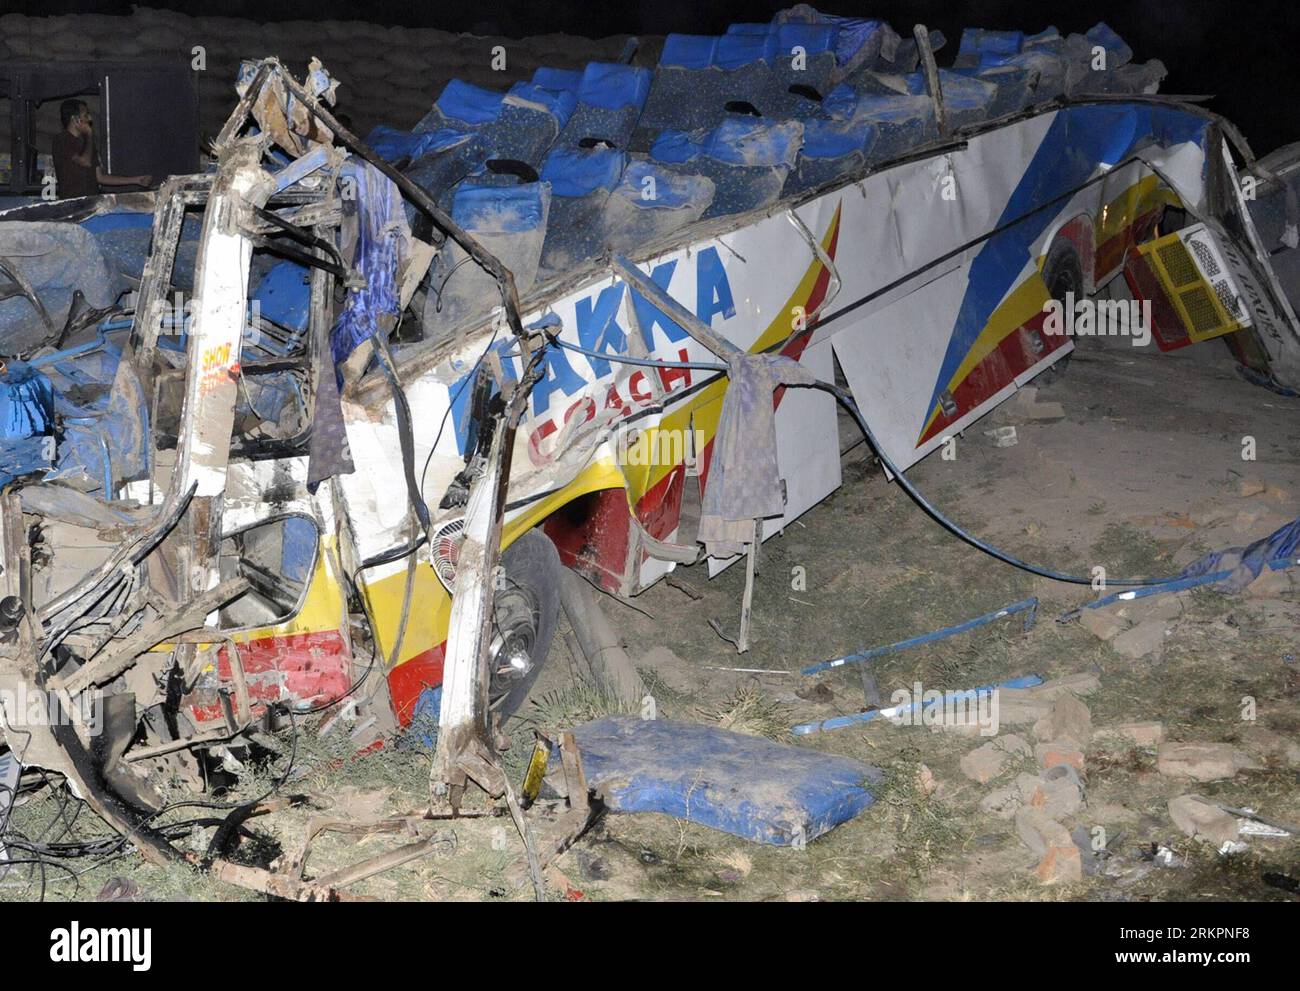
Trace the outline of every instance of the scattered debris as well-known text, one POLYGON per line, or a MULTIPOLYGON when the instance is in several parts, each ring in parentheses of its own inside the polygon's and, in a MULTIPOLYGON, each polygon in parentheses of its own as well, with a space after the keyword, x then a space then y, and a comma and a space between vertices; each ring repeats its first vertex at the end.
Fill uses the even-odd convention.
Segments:
POLYGON ((1199 795, 1190 794, 1171 799, 1168 803, 1168 811, 1175 825, 1189 837, 1205 839, 1217 848, 1228 842, 1236 842, 1239 831, 1236 818, 1219 808, 1217 804, 1199 795))
POLYGON ((1044 883, 1079 881, 1083 875, 1081 855, 1068 829, 1038 809, 1023 808, 1015 814, 1016 831, 1021 840, 1041 860, 1035 869, 1036 876, 1044 883))
POLYGON ((986 783, 1000 775, 1014 762, 1032 757, 1033 751, 1027 741, 1015 734, 1008 734, 993 739, 967 754, 960 760, 960 768, 967 777, 982 784, 986 783))
POLYGON ((1100 727, 1095 731, 1095 736, 1121 739, 1139 747, 1154 748, 1162 742, 1164 737, 1164 727, 1160 721, 1140 721, 1100 727))
POLYGON ((1221 780, 1233 777, 1241 770, 1257 769, 1261 766, 1245 753, 1226 743, 1165 742, 1158 747, 1157 766, 1160 773, 1175 777, 1184 777, 1203 782, 1221 780))

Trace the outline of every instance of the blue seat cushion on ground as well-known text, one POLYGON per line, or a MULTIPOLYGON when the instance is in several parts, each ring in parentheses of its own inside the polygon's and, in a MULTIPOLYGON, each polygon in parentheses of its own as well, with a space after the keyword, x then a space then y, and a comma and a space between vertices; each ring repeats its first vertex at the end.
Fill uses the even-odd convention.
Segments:
POLYGON ((723 70, 732 70, 761 63, 771 64, 776 56, 776 37, 771 33, 765 35, 746 35, 742 34, 726 35, 717 38, 712 65, 723 70))
POLYGON ((669 211, 695 207, 701 212, 707 208, 713 192, 712 184, 699 175, 666 171, 643 159, 634 159, 629 162, 615 191, 634 201, 642 208, 649 211, 669 211), (649 191, 653 187, 653 196, 649 191))
POLYGON ((554 143, 572 115, 577 103, 573 92, 549 90, 527 82, 514 85, 505 97, 498 117, 479 131, 488 158, 515 160, 537 167, 547 151, 554 143))
MULTIPOLYGON (((987 118, 997 95, 997 86, 955 71, 939 69, 939 81, 942 92, 945 112, 950 129, 954 129, 981 121, 987 118)), ((929 95, 923 73, 918 71, 905 76, 910 92, 915 95, 929 95)))
POLYGON ((587 781, 613 813, 662 813, 764 844, 787 846, 798 841, 810 841, 863 812, 874 800, 869 788, 882 779, 879 770, 851 759, 726 730, 706 724, 641 719, 634 716, 610 716, 573 729, 587 781))

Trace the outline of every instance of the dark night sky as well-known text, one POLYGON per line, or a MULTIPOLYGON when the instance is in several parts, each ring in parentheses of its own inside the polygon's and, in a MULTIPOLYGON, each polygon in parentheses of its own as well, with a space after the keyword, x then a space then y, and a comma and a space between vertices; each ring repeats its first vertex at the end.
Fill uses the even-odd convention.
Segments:
MULTIPOLYGON (((1059 0, 981 0, 964 4, 950 0, 823 0, 815 5, 827 12, 884 18, 902 33, 918 22, 942 29, 951 41, 939 58, 950 57, 963 26, 1039 30, 1052 22, 1064 32, 1085 30, 1098 20, 1106 20, 1134 49, 1140 59, 1158 57, 1171 69, 1162 89, 1168 93, 1217 95, 1211 107, 1238 123, 1260 153, 1300 137, 1300 115, 1297 111, 1296 63, 1300 58, 1300 25, 1295 3, 1278 0, 1096 0, 1084 4, 1059 0)), ((260 20, 366 19, 374 22, 513 36, 560 31, 594 37, 625 33, 720 33, 729 22, 765 20, 792 0, 653 0, 643 3, 596 3, 586 0, 494 0, 490 4, 453 0, 420 3, 404 0, 280 0, 272 6, 261 0, 203 0, 202 4, 168 3, 147 4, 208 16, 223 15, 260 20)), ((6 0, 4 9, 41 16, 66 12, 130 13, 131 3, 121 0, 91 3, 72 0, 6 0)))

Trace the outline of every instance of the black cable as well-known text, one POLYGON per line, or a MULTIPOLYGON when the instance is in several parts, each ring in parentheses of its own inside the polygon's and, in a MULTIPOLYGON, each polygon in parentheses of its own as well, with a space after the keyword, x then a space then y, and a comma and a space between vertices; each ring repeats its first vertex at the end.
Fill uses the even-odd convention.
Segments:
MULTIPOLYGON (((833 395, 851 414, 876 456, 897 481, 902 489, 924 513, 959 540, 1013 567, 1036 575, 1065 583, 1091 586, 1094 578, 1066 574, 1025 562, 983 541, 950 519, 921 494, 902 470, 889 458, 871 430, 852 396, 847 390, 830 383, 817 381, 807 387, 820 389, 833 395)), ((726 371, 726 366, 703 363, 676 363, 594 352, 550 338, 558 346, 605 360, 640 366, 659 365, 666 367, 700 367, 710 370, 726 371)), ((1165 578, 1106 579, 1107 585, 1128 586, 1145 586, 1165 584, 1172 579, 1165 578)))

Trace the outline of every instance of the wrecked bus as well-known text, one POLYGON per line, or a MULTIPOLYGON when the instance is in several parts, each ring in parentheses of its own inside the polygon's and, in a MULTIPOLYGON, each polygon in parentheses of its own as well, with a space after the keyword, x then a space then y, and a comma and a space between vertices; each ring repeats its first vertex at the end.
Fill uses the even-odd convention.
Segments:
POLYGON ((0 331, 5 342, 0 687, 48 692, 62 701, 71 723, 22 733, 6 710, 6 740, 20 762, 59 771, 114 825, 163 858, 172 848, 146 826, 164 776, 204 789, 209 762, 270 721, 320 713, 346 720, 358 748, 376 746, 420 717, 437 728, 432 801, 457 807, 470 781, 495 796, 511 792, 493 758, 494 729, 522 703, 546 658, 563 604, 595 676, 618 682, 617 647, 576 575, 616 597, 633 596, 680 565, 745 566, 748 580, 732 642, 747 649, 751 586, 762 542, 841 485, 837 398, 856 404, 882 462, 897 475, 1071 353, 1060 305, 1128 289, 1162 350, 1223 336, 1252 380, 1279 391, 1300 387, 1293 154, 1258 163, 1230 124, 1192 104, 1154 94, 1164 67, 1139 63, 1104 24, 1083 35, 967 30, 950 67, 937 67, 941 37, 920 27, 906 40, 880 22, 794 10, 765 25, 735 25, 722 37, 670 36, 656 68, 597 63, 581 71, 543 70, 503 95, 452 82, 416 128, 352 136, 329 112, 336 84, 316 62, 301 83, 274 59, 244 65, 236 108, 215 143, 216 171, 169 179, 157 193, 32 205, 0 214, 0 331), (102 701, 99 727, 74 702, 89 692, 102 701))

